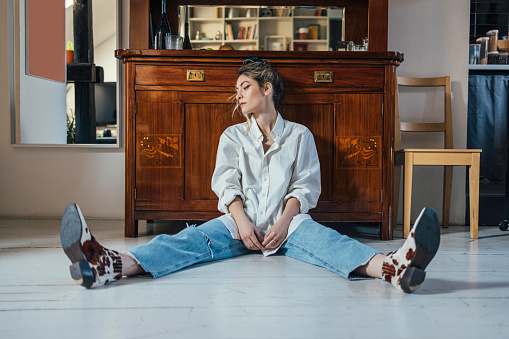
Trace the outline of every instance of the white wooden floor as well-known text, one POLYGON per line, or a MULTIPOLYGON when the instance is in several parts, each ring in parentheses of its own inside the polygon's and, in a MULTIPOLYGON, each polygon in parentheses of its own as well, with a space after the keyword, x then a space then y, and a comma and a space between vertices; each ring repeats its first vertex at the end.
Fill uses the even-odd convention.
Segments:
MULTIPOLYGON (((256 254, 192 268, 156 280, 149 278, 129 278, 100 289, 88 290, 73 284, 68 272, 68 260, 59 245, 59 220, 0 220, 0 338, 340 338, 509 338, 509 232, 502 232, 496 227, 480 227, 479 240, 470 240, 467 227, 453 227, 444 231, 439 252, 427 271, 427 280, 419 291, 410 295, 403 294, 381 280, 348 281, 320 268, 282 256, 265 257, 256 254)), ((141 237, 134 239, 123 238, 123 221, 87 220, 98 241, 111 248, 122 250, 144 243, 160 232, 172 232, 172 227, 160 224, 150 225, 140 224, 141 237)), ((402 243, 401 239, 383 242, 361 229, 354 237, 384 252, 396 249, 402 243)))

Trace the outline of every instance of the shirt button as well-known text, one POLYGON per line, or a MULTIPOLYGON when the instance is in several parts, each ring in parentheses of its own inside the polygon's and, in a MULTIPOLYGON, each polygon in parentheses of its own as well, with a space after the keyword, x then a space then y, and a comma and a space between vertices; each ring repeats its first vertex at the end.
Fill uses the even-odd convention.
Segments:
POLYGON ((263 211, 260 211, 260 215, 263 215, 263 211))

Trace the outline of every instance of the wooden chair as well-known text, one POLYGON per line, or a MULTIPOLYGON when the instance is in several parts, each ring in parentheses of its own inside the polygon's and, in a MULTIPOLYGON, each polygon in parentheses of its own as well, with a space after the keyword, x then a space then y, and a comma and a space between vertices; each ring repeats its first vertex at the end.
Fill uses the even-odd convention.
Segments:
POLYGON ((404 166, 404 182, 403 201, 404 205, 403 222, 403 237, 407 237, 410 230, 410 221, 412 190, 413 166, 423 165, 428 166, 444 166, 443 195, 443 212, 442 227, 448 227, 450 210, 453 166, 458 165, 464 165, 469 166, 469 177, 470 233, 471 238, 478 238, 478 219, 479 185, 480 149, 453 149, 453 142, 450 76, 432 78, 419 78, 397 77, 396 96, 395 137, 395 163, 394 178, 395 182, 393 218, 393 225, 396 225, 397 218, 401 171, 401 166, 404 166), (401 122, 399 112, 398 86, 427 87, 444 87, 444 122, 430 123, 417 123, 401 122), (444 149, 401 149, 401 132, 444 132, 444 149))

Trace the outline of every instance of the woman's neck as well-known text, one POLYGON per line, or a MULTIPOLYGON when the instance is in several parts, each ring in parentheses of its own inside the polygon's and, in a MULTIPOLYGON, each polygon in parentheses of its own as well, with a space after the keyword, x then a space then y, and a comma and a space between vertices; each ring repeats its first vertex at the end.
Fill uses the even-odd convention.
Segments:
POLYGON ((259 114, 254 113, 254 117, 256 121, 259 128, 264 135, 269 136, 276 123, 278 114, 276 110, 275 109, 265 113, 257 113, 259 114))

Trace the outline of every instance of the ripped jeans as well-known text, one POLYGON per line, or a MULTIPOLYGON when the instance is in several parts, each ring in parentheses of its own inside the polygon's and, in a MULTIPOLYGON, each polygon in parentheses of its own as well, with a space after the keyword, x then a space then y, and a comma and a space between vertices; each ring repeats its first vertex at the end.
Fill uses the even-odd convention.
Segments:
MULTIPOLYGON (((188 227, 175 235, 159 235, 146 244, 135 247, 127 251, 142 267, 146 271, 156 278, 172 273, 195 264, 230 258, 244 254, 260 252, 247 249, 240 240, 233 239, 229 231, 223 223, 216 218, 197 227, 193 226, 188 227)), ((302 261, 323 267, 341 276, 352 280, 367 278, 353 275, 352 272, 357 268, 368 263, 371 258, 379 252, 372 248, 312 220, 304 220, 283 244, 277 253, 286 255, 302 261)))

